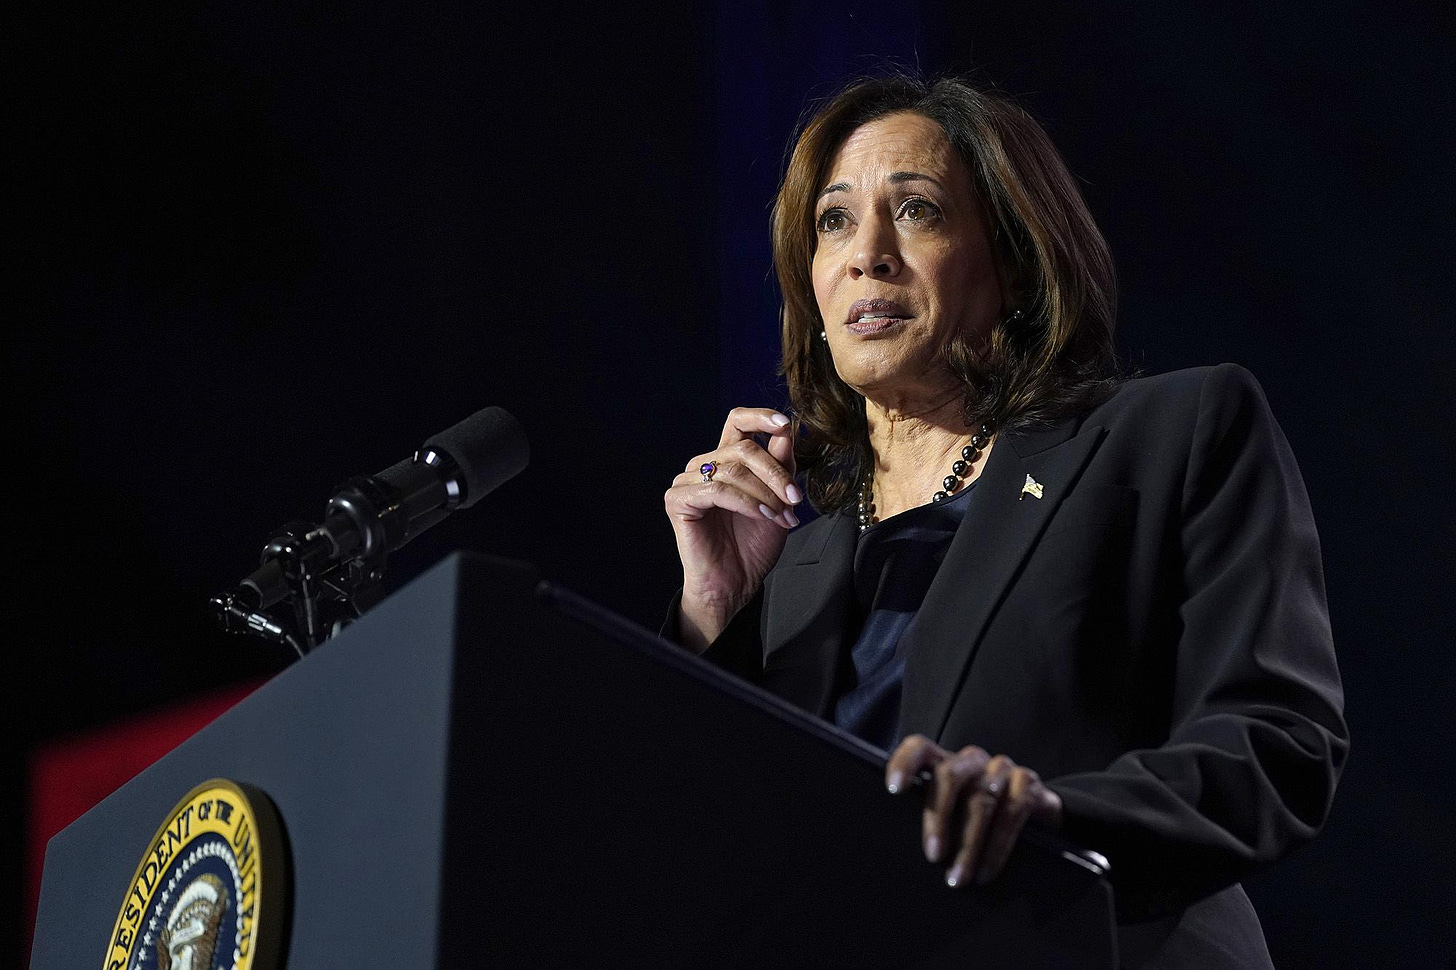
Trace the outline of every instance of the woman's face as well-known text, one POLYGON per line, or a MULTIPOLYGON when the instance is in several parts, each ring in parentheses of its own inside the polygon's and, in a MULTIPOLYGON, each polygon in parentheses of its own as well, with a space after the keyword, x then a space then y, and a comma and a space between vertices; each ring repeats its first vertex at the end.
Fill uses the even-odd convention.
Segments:
POLYGON ((858 392, 892 407, 910 407, 918 396, 942 393, 951 381, 943 350, 953 333, 986 334, 1001 311, 1002 298, 988 233, 980 211, 972 175, 936 122, 907 111, 886 116, 855 129, 835 156, 815 207, 817 242, 812 265, 814 291, 838 375, 858 392))

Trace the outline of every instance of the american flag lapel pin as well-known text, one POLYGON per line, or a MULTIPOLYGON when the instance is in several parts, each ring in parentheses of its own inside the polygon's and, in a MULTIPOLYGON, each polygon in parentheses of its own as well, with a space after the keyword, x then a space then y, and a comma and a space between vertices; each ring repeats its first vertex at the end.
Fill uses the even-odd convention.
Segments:
POLYGON ((1023 500, 1027 494, 1031 494, 1035 499, 1041 499, 1043 494, 1043 486, 1039 483, 1028 473, 1017 501, 1023 500))

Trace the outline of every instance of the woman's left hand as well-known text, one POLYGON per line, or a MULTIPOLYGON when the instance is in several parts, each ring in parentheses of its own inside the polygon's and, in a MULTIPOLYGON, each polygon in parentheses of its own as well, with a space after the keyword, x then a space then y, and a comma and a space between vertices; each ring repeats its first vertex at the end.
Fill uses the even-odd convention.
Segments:
POLYGON ((1043 785, 1037 773, 1001 755, 993 757, 983 749, 972 745, 951 753, 919 734, 906 737, 887 761, 886 784, 892 793, 903 792, 917 775, 928 770, 933 778, 927 787, 922 836, 927 859, 934 863, 953 860, 945 876, 951 887, 988 883, 999 874, 1028 819, 1055 830, 1061 826, 1062 799, 1043 785))

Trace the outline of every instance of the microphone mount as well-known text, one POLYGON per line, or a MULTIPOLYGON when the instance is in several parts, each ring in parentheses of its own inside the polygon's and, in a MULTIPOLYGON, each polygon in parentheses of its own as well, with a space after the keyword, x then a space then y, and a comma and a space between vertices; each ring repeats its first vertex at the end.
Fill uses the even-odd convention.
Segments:
POLYGON ((323 524, 291 521, 276 531, 263 548, 258 569, 235 588, 213 597, 209 602, 220 625, 229 632, 255 636, 291 647, 300 657, 338 633, 383 598, 387 555, 461 505, 466 496, 466 483, 457 462, 441 450, 426 445, 410 459, 376 476, 360 476, 345 483, 327 503, 323 524), (291 607, 291 630, 266 612, 281 603, 291 607))
POLYGON ((259 567, 236 587, 209 601, 220 624, 227 630, 288 644, 301 656, 340 631, 381 599, 388 555, 457 509, 467 508, 527 467, 530 445, 518 421, 504 409, 489 406, 426 441, 411 457, 373 476, 359 476, 345 483, 328 502, 322 524, 293 521, 280 528, 264 546, 259 567), (292 608, 291 623, 282 623, 268 612, 283 603, 292 608))

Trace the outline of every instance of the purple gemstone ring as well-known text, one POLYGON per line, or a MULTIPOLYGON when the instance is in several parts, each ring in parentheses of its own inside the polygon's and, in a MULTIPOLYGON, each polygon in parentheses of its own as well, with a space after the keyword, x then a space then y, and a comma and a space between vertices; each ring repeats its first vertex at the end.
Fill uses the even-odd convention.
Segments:
POLYGON ((710 461, 701 465, 700 470, 702 477, 702 482, 706 483, 713 480, 713 476, 718 467, 716 462, 710 461))

